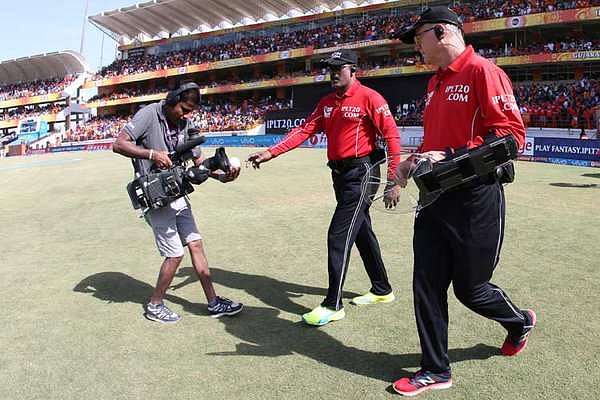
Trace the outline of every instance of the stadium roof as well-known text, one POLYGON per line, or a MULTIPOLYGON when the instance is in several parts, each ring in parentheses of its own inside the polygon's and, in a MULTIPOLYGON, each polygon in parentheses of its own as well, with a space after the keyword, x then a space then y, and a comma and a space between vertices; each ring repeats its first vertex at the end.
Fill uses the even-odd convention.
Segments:
POLYGON ((69 74, 75 74, 90 70, 86 62, 82 55, 76 52, 67 50, 67 51, 54 52, 8 60, 0 62, 0 84, 9 84, 13 83, 58 77, 63 77, 69 74))
POLYGON ((389 2, 398 0, 235 0, 152 0, 89 17, 90 21, 123 45, 135 39, 142 41, 211 31, 302 16, 312 14, 389 2))

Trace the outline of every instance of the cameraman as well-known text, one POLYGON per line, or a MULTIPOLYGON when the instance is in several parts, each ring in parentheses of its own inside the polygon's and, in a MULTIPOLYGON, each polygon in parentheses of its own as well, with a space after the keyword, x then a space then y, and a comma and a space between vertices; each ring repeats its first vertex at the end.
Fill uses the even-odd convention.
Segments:
MULTIPOLYGON (((184 255, 184 245, 188 247, 194 268, 198 276, 207 299, 209 314, 214 317, 236 314, 242 310, 243 305, 216 295, 211 278, 201 236, 197 229, 190 205, 185 197, 180 197, 164 207, 150 210, 146 215, 147 221, 152 227, 159 253, 165 258, 161 266, 157 283, 152 296, 144 307, 146 318, 163 323, 175 323, 182 318, 169 309, 163 301, 166 291, 169 287, 184 255)), ((113 145, 113 151, 133 159, 135 172, 144 176, 154 169, 167 169, 173 166, 169 155, 179 144, 187 141, 189 124, 186 116, 198 108, 200 101, 199 87, 194 83, 187 83, 168 94, 166 99, 149 105, 138 111, 130 122, 126 124, 113 145)), ((238 177, 241 169, 232 167, 229 173, 210 172, 210 176, 224 182, 230 182, 238 177)), ((195 166, 199 166, 202 161, 202 154, 197 150, 194 159, 195 166)))

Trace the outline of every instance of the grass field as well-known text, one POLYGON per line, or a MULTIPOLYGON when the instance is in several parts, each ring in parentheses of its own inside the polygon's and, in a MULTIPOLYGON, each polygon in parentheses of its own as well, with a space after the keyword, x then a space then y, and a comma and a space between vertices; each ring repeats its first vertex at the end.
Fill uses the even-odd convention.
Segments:
MULTIPOLYGON (((150 295, 161 260, 156 251, 150 230, 131 208, 124 188, 131 176, 129 161, 109 152, 60 154, 0 160, 0 261, 3 326, 0 330, 0 399, 343 399, 400 398, 390 392, 390 382, 418 367, 420 355, 412 305, 412 216, 371 212, 398 301, 365 309, 347 305, 347 319, 319 328, 304 327, 298 316, 316 306, 326 293, 326 231, 335 202, 322 150, 299 149, 266 165, 259 171, 244 169, 239 181, 226 185, 213 181, 198 187, 191 199, 219 294, 246 303, 245 311, 236 317, 216 320, 208 317, 200 285, 193 277, 189 257, 185 258, 166 301, 184 318, 173 327, 150 322, 142 317, 142 303, 150 295)), ((500 357, 498 348, 506 335, 501 327, 468 311, 450 294, 450 356, 453 363, 454 388, 421 396, 430 399, 597 399, 600 385, 600 216, 600 170, 596 169, 519 162, 517 182, 507 187, 507 227, 501 262, 493 278, 519 306, 535 308, 540 322, 525 353, 515 358, 500 357)), ((354 250, 345 287, 348 297, 370 288, 358 255, 354 250)), ((251 149, 230 149, 230 155, 246 156, 251 149)))

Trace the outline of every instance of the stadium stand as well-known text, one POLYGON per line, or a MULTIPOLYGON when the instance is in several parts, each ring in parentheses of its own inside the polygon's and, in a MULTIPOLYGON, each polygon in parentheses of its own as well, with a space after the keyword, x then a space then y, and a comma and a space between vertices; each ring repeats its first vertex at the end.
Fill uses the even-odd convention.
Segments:
POLYGON ((67 130, 63 140, 70 142, 79 142, 89 140, 96 140, 110 138, 115 138, 119 133, 123 126, 129 121, 129 117, 121 116, 107 116, 103 117, 94 117, 84 122, 84 121, 75 124, 67 130))
MULTIPOLYGON (((266 32, 250 32, 239 40, 234 37, 226 37, 218 44, 193 46, 195 48, 176 51, 169 51, 158 54, 151 54, 119 60, 104 68, 96 75, 96 79, 119 75, 126 75, 216 61, 220 61, 300 48, 309 43, 316 49, 337 46, 341 44, 363 41, 373 41, 389 38, 407 26, 414 18, 416 11, 410 10, 398 15, 384 15, 362 18, 346 23, 342 23, 331 20, 325 25, 312 29, 301 29, 303 25, 290 27, 291 32, 281 33, 274 29, 266 32)), ((462 7, 458 6, 454 8, 469 22, 484 19, 526 15, 538 12, 572 9, 577 7, 577 2, 546 1, 542 2, 520 2, 516 4, 503 1, 484 1, 483 4, 467 4, 462 7)), ((591 2, 600 4, 598 0, 591 2)))
MULTIPOLYGON (((181 82, 193 80, 201 86, 205 105, 194 118, 197 124, 209 132, 247 130, 261 123, 270 107, 253 107, 257 104, 278 104, 276 109, 289 109, 306 114, 310 112, 316 99, 328 90, 328 77, 317 62, 340 45, 357 49, 360 55, 361 80, 384 94, 393 109, 399 126, 420 126, 425 83, 433 71, 422 63, 411 47, 401 44, 394 36, 414 19, 423 5, 448 4, 443 2, 395 1, 345 8, 347 1, 306 1, 303 7, 285 2, 252 6, 233 0, 236 7, 223 7, 209 12, 201 1, 174 0, 170 7, 159 3, 143 4, 90 17, 90 21, 112 35, 120 44, 118 58, 83 84, 88 106, 102 116, 131 115, 142 105, 163 98, 167 92, 181 82)), ((597 130, 600 102, 598 96, 598 81, 600 77, 599 0, 561 1, 557 0, 521 1, 482 0, 482 1, 452 2, 451 6, 461 15, 465 25, 466 40, 482 55, 492 59, 511 76, 525 121, 531 127, 552 128, 577 129, 597 130)))
POLYGON ((75 76, 69 74, 61 78, 55 78, 43 80, 37 80, 26 82, 22 82, 0 86, 0 101, 24 97, 29 97, 62 92, 68 85, 74 81, 75 76))
MULTIPOLYGON (((507 43, 490 48, 480 48, 476 51, 481 55, 488 58, 518 56, 545 53, 555 53, 600 50, 600 40, 567 40, 553 42, 534 42, 522 47, 515 46, 511 43, 507 43)), ((275 79, 279 80, 303 76, 324 74, 327 72, 315 67, 309 73, 299 66, 299 70, 280 73, 276 71, 261 71, 251 76, 238 76, 201 83, 201 87, 212 88, 224 85, 233 85, 258 82, 275 79)), ((165 86, 150 88, 141 85, 137 87, 120 87, 111 92, 94 96, 87 101, 92 102, 100 100, 113 100, 162 93, 166 93, 169 89, 165 86)), ((379 59, 368 59, 360 63, 361 69, 367 70, 401 66, 414 65, 418 63, 417 56, 411 57, 386 57, 379 59)))
POLYGON ((28 145, 34 142, 42 140, 56 131, 60 131, 74 119, 78 118, 76 114, 66 112, 71 102, 71 98, 75 98, 78 94, 78 89, 84 81, 84 73, 89 69, 82 56, 72 51, 63 51, 4 61, 0 63, 0 136, 10 136, 16 133, 16 140, 12 141, 11 145, 28 145))

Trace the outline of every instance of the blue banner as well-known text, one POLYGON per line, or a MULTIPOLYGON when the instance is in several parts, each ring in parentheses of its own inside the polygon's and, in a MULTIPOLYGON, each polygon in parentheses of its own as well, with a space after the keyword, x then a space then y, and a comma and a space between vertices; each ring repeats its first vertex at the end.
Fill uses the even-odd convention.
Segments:
POLYGON ((73 146, 66 146, 50 147, 48 148, 51 153, 64 152, 77 151, 81 151, 86 150, 86 145, 77 145, 73 146))
MULTIPOLYGON (((279 142, 283 139, 284 135, 257 135, 255 136, 225 136, 207 137, 203 146, 243 147, 269 147, 279 142)), ((320 148, 327 148, 327 143, 326 136, 322 134, 317 134, 307 140, 301 147, 320 148)))
POLYGON ((279 142, 284 137, 281 135, 259 135, 255 136, 225 136, 207 137, 203 146, 213 146, 236 147, 269 147, 279 142))
POLYGON ((558 138, 549 138, 535 137, 533 153, 534 158, 563 159, 600 162, 600 140, 589 140, 558 138))

